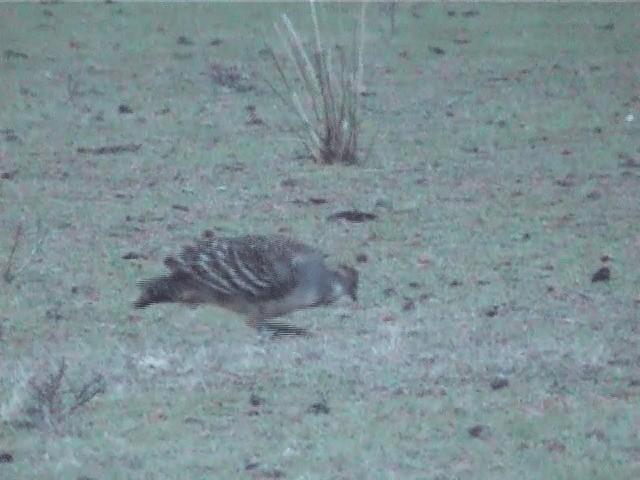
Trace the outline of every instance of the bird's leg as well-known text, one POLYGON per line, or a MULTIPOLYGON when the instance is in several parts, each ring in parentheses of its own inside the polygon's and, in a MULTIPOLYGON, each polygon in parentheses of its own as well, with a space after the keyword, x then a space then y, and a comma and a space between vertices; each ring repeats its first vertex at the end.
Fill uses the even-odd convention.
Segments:
POLYGON ((284 336, 300 336, 307 337, 311 335, 306 329, 302 328, 295 327, 291 325, 285 323, 275 322, 264 322, 263 326, 267 331, 272 333, 272 339, 278 338, 284 336))
POLYGON ((284 336, 308 336, 310 335, 306 329, 295 327, 286 323, 276 322, 266 322, 262 316, 250 316, 244 321, 248 326, 254 328, 260 333, 265 332, 271 333, 273 339, 284 336))

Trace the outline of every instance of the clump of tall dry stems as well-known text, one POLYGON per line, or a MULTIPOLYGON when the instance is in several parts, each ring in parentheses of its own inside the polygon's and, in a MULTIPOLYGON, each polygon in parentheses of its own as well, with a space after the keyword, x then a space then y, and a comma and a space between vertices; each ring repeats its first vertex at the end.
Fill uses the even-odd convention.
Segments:
POLYGON ((287 15, 283 13, 281 24, 273 23, 281 40, 289 60, 294 66, 294 75, 288 74, 283 62, 271 49, 267 49, 277 72, 279 81, 286 91, 283 95, 273 84, 268 83, 281 100, 292 108, 304 126, 301 138, 312 159, 318 164, 358 164, 358 144, 360 129, 360 95, 362 90, 364 25, 366 3, 362 3, 358 26, 353 35, 353 43, 349 52, 343 47, 337 47, 339 70, 337 75, 332 65, 331 52, 323 46, 314 1, 309 0, 314 33, 312 52, 308 53, 298 33, 287 15))

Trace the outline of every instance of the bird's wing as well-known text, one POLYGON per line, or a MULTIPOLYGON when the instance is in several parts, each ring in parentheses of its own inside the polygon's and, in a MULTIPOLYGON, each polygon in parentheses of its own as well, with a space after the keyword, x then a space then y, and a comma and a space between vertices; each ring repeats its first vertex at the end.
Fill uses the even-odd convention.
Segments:
POLYGON ((187 269, 192 272, 197 279, 220 295, 231 297, 242 297, 254 300, 278 299, 290 293, 297 285, 296 273, 291 261, 293 246, 278 237, 269 237, 251 236, 235 238, 213 237, 205 235, 194 244, 183 247, 180 257, 180 262, 187 269))

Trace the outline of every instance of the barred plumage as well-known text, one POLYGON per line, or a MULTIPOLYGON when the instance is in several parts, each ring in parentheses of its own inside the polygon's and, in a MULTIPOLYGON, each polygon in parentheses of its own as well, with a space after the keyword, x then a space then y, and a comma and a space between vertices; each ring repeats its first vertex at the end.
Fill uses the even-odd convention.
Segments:
POLYGON ((343 264, 334 270, 326 266, 322 252, 291 238, 278 235, 266 236, 252 235, 233 238, 216 236, 212 231, 207 231, 191 245, 184 246, 178 258, 167 257, 164 262, 171 274, 140 282, 141 294, 135 304, 135 308, 143 308, 154 303, 173 302, 195 305, 208 303, 218 305, 246 316, 246 323, 257 328, 264 327, 298 333, 303 331, 281 324, 270 324, 265 320, 288 314, 299 309, 331 304, 343 296, 351 297, 355 302, 357 295, 358 272, 353 268, 343 264))

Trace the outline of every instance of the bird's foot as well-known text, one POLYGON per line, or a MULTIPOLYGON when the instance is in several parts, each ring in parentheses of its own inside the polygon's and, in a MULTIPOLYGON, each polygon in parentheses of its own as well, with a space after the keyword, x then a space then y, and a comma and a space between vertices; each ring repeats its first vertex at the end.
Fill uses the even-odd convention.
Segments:
POLYGON ((259 331, 271 334, 271 338, 274 339, 280 338, 286 336, 295 336, 308 337, 312 335, 305 329, 296 327, 285 323, 271 322, 265 322, 258 327, 259 331))

